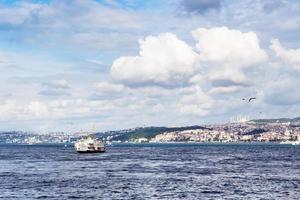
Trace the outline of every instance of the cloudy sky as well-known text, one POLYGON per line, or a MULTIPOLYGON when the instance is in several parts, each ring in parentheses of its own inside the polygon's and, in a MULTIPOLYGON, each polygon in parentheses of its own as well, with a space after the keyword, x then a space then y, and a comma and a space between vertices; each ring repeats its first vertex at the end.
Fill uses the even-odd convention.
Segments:
POLYGON ((90 129, 94 125, 98 131, 120 129, 139 126, 174 126, 228 122, 231 117, 241 115, 255 118, 300 117, 300 2, 296 0, 180 0, 54 0, 34 0, 30 1, 0 0, 0 130, 52 131, 90 129), (257 97, 255 101, 247 104, 242 98, 257 97))

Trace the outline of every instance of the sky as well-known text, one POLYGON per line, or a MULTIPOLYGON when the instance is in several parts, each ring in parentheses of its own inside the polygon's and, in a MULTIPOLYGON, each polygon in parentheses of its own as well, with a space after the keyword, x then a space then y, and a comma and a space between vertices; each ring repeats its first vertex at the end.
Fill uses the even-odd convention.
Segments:
POLYGON ((145 126, 176 126, 213 124, 229 122, 232 117, 245 116, 251 119, 258 118, 300 117, 300 1, 294 0, 151 0, 27 0, 23 1, 9 0, 0 0, 0 131, 19 130, 40 132, 89 130, 93 127, 98 131, 114 130, 145 126), (249 103, 242 98, 257 97, 249 103))

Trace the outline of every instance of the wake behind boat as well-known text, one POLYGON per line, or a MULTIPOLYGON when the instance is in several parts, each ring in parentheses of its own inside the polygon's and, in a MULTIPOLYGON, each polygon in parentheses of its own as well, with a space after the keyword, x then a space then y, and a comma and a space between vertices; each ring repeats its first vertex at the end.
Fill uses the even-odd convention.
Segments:
POLYGON ((75 148, 78 153, 102 153, 106 151, 105 146, 103 142, 91 136, 87 136, 87 137, 79 139, 75 144, 75 148))

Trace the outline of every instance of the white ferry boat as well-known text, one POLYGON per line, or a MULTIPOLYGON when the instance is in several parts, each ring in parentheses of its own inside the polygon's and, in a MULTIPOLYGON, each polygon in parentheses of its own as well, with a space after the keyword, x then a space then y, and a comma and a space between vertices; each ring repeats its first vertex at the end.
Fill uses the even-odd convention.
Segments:
POLYGON ((77 141, 76 141, 75 145, 74 145, 77 152, 80 153, 102 153, 106 151, 106 150, 105 146, 103 142, 91 136, 87 136, 89 137, 82 138, 77 141))

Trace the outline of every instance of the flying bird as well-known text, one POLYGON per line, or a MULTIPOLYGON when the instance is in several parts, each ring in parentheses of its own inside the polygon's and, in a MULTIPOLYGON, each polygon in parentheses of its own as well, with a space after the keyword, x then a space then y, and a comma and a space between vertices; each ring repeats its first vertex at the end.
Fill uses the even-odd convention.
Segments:
POLYGON ((248 99, 248 102, 251 102, 252 100, 256 100, 256 97, 252 97, 248 99))
POLYGON ((247 100, 249 104, 252 100, 255 100, 256 98, 257 97, 252 97, 247 99, 245 98, 242 99, 243 101, 247 100))

